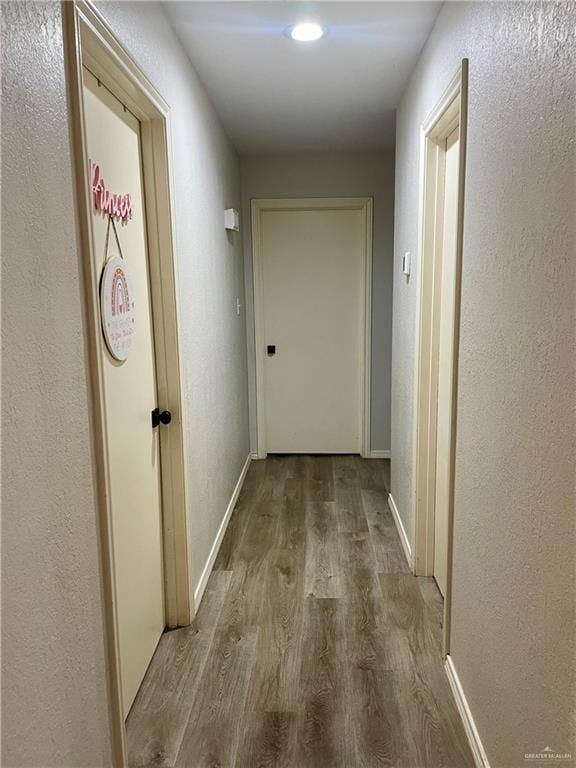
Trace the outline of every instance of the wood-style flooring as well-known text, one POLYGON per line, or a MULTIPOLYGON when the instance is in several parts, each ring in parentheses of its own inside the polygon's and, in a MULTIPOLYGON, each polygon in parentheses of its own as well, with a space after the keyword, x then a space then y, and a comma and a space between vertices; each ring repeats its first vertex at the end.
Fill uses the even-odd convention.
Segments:
POLYGON ((280 456, 252 462, 193 626, 164 634, 127 721, 130 767, 157 766, 180 768, 367 768, 389 766, 412 768, 474 768, 472 756, 444 673, 441 656, 442 600, 432 580, 413 577, 409 572, 388 506, 389 462, 349 456, 280 456))

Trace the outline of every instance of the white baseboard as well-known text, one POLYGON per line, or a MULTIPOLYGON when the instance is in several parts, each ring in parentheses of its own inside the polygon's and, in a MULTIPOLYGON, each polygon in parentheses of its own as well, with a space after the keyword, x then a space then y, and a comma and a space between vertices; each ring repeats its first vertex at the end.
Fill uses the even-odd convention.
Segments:
POLYGON ((411 545, 400 516, 398 509, 391 493, 388 494, 388 504, 394 519, 405 556, 407 560, 411 572, 413 568, 413 562, 411 545))
POLYGON ((366 458, 381 459, 391 459, 391 450, 371 450, 366 458))
POLYGON ((196 612, 197 612, 205 589, 220 547, 237 500, 241 490, 252 459, 252 455, 248 455, 237 482, 211 549, 197 586, 194 593, 194 603, 196 612))
POLYGON ((451 656, 447 655, 445 662, 445 669, 449 682, 471 749, 475 763, 476 768, 490 768, 489 762, 477 729, 460 681, 452 660, 451 656))

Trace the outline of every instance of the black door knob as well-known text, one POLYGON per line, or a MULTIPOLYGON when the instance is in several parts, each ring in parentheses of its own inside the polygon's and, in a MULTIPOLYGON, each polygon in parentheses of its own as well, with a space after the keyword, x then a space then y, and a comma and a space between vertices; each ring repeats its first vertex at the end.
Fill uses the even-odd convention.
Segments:
POLYGON ((152 427, 154 428, 158 427, 160 423, 164 424, 168 424, 171 422, 172 418, 171 412, 167 410, 160 412, 159 408, 155 408, 151 413, 152 423, 152 427))

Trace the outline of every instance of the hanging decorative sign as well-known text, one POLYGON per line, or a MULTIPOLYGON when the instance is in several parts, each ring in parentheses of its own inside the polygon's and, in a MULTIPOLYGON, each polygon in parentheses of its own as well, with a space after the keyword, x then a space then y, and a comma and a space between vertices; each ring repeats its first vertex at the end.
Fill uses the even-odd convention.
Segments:
POLYGON ((125 261, 117 256, 113 256, 106 263, 103 271, 101 283, 101 315, 104 337, 108 348, 112 356, 119 361, 125 361, 129 354, 133 343, 135 332, 135 310, 133 298, 133 282, 125 261))
POLYGON ((99 164, 94 162, 90 161, 91 173, 91 187, 93 195, 94 207, 98 210, 121 219, 126 222, 133 218, 133 212, 132 199, 130 193, 122 194, 113 193, 107 188, 101 173, 99 164))
POLYGON ((135 337, 135 309, 133 281, 128 266, 123 258, 115 225, 112 216, 109 216, 105 247, 105 260, 107 255, 110 224, 114 230, 120 256, 114 255, 106 260, 101 278, 100 289, 100 304, 102 328, 106 344, 111 355, 118 361, 125 361, 128 357, 135 337))

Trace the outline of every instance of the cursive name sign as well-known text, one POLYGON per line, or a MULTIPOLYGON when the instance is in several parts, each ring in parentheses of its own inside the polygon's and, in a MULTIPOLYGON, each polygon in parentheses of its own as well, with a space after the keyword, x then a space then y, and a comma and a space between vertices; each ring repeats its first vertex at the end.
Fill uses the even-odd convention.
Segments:
POLYGON ((107 187, 101 174, 99 164, 91 161, 91 187, 93 195, 93 200, 95 209, 119 218, 126 222, 133 217, 132 199, 130 193, 122 194, 118 194, 112 193, 107 187))

